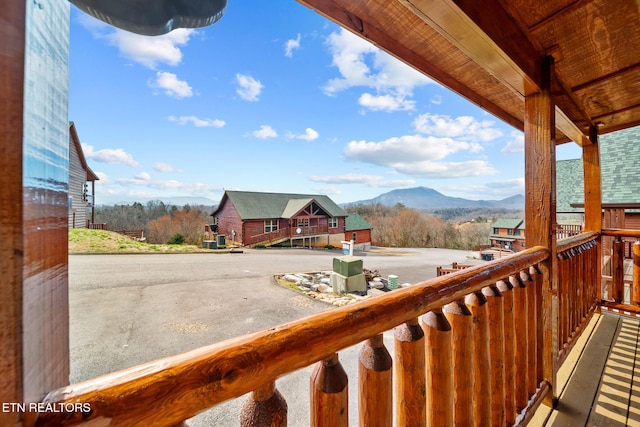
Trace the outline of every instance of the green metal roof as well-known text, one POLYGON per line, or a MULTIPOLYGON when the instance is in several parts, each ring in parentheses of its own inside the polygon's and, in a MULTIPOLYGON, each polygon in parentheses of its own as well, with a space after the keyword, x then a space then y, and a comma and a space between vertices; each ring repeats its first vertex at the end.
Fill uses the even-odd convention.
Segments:
MULTIPOLYGON (((600 142, 601 176, 602 204, 617 203, 640 203, 640 181, 636 178, 637 168, 640 163, 640 127, 635 127, 603 135, 599 138, 600 142)), ((557 212, 583 212, 583 208, 571 208, 571 203, 584 203, 584 181, 582 159, 558 161, 556 173, 557 181, 557 212)))
MULTIPOLYGON (((242 220, 255 219, 282 218, 290 218, 306 206, 314 201, 331 217, 347 216, 347 213, 327 196, 323 195, 314 195, 279 193, 249 192, 240 191, 226 191, 222 198, 219 207, 223 205, 225 198, 234 205, 242 220)), ((217 210, 211 214, 215 217, 217 210)))
POLYGON ((346 219, 345 226, 345 231, 351 231, 369 229, 373 228, 369 222, 358 214, 349 214, 346 219))
POLYGON ((493 228, 502 228, 509 229, 524 228, 524 220, 520 218, 520 219, 503 218, 499 218, 490 226, 493 228))

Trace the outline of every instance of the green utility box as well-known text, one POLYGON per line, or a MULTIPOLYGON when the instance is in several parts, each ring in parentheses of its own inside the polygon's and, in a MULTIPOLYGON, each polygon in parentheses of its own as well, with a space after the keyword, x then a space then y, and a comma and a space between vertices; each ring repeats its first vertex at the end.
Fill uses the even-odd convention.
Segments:
POLYGON ((352 256, 341 256, 333 259, 333 272, 334 272, 346 277, 350 277, 358 275, 363 273, 363 263, 362 259, 352 256))
POLYGON ((359 291, 362 292, 366 292, 367 288, 367 284, 365 276, 363 273, 347 277, 335 272, 332 272, 330 278, 331 283, 334 293, 340 294, 359 291))

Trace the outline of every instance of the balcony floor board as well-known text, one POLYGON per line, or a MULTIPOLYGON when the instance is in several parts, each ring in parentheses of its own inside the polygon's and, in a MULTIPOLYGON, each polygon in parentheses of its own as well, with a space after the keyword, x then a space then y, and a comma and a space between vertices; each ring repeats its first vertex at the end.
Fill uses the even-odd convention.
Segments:
POLYGON ((552 411, 544 406, 539 409, 529 425, 536 426, 640 426, 640 320, 609 313, 594 316, 589 326, 581 338, 583 342, 576 345, 559 371, 557 380, 560 396, 557 408, 552 411))

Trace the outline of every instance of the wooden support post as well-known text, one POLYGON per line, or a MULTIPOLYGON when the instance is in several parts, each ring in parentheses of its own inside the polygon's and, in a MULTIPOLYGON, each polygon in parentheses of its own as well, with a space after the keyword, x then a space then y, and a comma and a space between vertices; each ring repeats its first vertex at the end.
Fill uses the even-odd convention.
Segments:
POLYGON ((348 377, 342 366, 337 353, 332 356, 316 364, 312 372, 310 379, 310 427, 348 427, 348 377))
POLYGON ((361 348, 359 355, 359 376, 358 380, 359 420, 361 426, 374 427, 383 427, 392 425, 392 394, 393 390, 392 377, 392 359, 384 344, 383 335, 381 334, 366 341, 361 348))
POLYGON ((514 316, 515 342, 515 373, 516 377, 515 386, 516 410, 519 414, 526 406, 528 401, 527 385, 528 371, 529 367, 528 360, 528 332, 527 291, 526 286, 522 281, 519 276, 509 276, 510 283, 513 287, 514 304, 513 308, 514 316))
POLYGON ((555 406, 557 395, 556 377, 558 360, 557 327, 558 316, 557 305, 558 291, 557 287, 556 228, 556 176, 555 105, 552 98, 551 84, 553 73, 553 57, 547 56, 540 61, 539 91, 525 96, 524 132, 525 136, 525 221, 527 225, 526 243, 527 247, 542 246, 550 251, 552 257, 539 265, 543 281, 544 333, 544 379, 551 385, 551 392, 546 395, 544 402, 549 406, 555 406))
POLYGON ((459 426, 469 426, 473 425, 473 401, 474 379, 473 375, 474 369, 472 330, 472 326, 473 318, 469 310, 462 300, 445 305, 443 311, 452 328, 452 343, 453 385, 454 425, 459 426))
POLYGON ((633 246, 633 282, 631 296, 631 301, 633 304, 640 305, 640 240, 636 240, 633 246))
POLYGON ((271 382, 252 392, 242 407, 240 417, 240 427, 287 427, 287 404, 284 398, 276 388, 275 382, 271 382))
POLYGON ((394 368, 396 381, 396 418, 398 426, 426 426, 426 380, 425 357, 425 342, 424 333, 417 318, 396 327, 394 332, 395 342, 394 348, 395 356, 395 363, 394 368))
POLYGON ((612 279, 613 297, 616 303, 624 303, 624 243, 620 237, 616 237, 613 243, 612 254, 612 279))
POLYGON ((473 356, 474 365, 473 378, 474 376, 473 399, 473 414, 474 426, 491 426, 491 409, 492 405, 491 382, 491 366, 489 344, 490 339, 489 334, 488 300, 480 291, 466 296, 465 302, 471 312, 472 318, 473 356))
POLYGON ((482 291, 487 300, 488 312, 489 337, 488 342, 489 346, 490 368, 491 406, 491 425, 495 427, 506 427, 505 400, 505 384, 504 380, 505 372, 505 347, 504 324, 504 304, 502 295, 496 286, 489 287, 485 287, 482 291))
POLYGON ((422 326, 425 332, 426 358, 426 392, 427 426, 453 426, 453 375, 451 341, 451 326, 441 310, 435 310, 425 314, 422 318, 422 326))
POLYGON ((516 417, 515 368, 515 349, 514 308, 513 286, 509 282, 500 280, 496 284, 497 288, 503 296, 504 316, 504 381, 505 403, 505 415, 507 425, 514 425, 516 417))

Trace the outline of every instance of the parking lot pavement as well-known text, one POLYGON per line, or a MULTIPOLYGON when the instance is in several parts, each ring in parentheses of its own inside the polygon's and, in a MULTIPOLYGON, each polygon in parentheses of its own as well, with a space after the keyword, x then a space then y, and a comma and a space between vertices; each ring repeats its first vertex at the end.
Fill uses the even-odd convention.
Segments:
MULTIPOLYGON (((77 255, 69 256, 69 276, 71 379, 72 383, 251 332, 257 331, 323 311, 333 307, 277 285, 273 279, 273 274, 330 270, 334 256, 341 256, 341 252, 322 250, 271 249, 267 250, 247 250, 240 254, 77 255)), ((381 275, 396 274, 401 282, 415 283, 435 276, 435 266, 467 261, 472 252, 437 249, 391 249, 357 254, 362 257, 365 269, 378 270, 381 275)), ((289 404, 289 426, 308 426, 310 367, 278 380, 278 386, 289 404)), ((238 425, 242 398, 221 405, 194 418, 189 424, 193 427, 202 425, 229 426, 238 425)), ((341 360, 350 377, 350 411, 353 416, 357 405, 356 393, 357 347, 340 352, 341 360)), ((388 334, 386 340, 391 352, 392 336, 388 334)))

